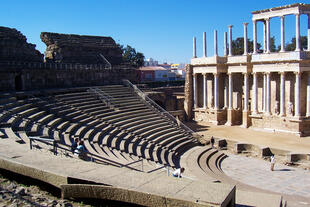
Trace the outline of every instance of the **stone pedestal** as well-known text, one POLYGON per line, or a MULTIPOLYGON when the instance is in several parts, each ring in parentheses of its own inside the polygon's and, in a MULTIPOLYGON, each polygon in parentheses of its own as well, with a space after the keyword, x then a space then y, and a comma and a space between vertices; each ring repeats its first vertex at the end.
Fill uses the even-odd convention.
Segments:
POLYGON ((249 119, 250 112, 248 111, 243 111, 242 114, 242 127, 247 128, 250 126, 250 117, 249 119))
POLYGON ((227 121, 225 125, 230 126, 232 126, 233 125, 234 111, 233 109, 227 109, 227 121))

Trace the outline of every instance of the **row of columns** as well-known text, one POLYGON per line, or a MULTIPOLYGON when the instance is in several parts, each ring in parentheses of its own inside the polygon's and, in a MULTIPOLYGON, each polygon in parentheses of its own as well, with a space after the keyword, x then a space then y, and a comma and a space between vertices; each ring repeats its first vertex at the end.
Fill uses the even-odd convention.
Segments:
MULTIPOLYGON (((259 20, 253 20, 253 54, 257 54, 257 21, 262 21, 264 25, 263 30, 263 34, 264 34, 263 38, 264 52, 266 53, 270 53, 270 18, 265 18, 267 19, 259 20)), ((299 51, 301 50, 300 39, 300 14, 295 14, 296 18, 296 47, 295 51, 299 51)), ((280 16, 281 24, 281 48, 280 52, 285 52, 285 16, 280 16)), ((307 13, 308 18, 307 35, 308 39, 307 46, 307 50, 310 51, 310 15, 308 14, 307 13)))
MULTIPOLYGON (((263 95, 264 99, 263 106, 263 111, 267 114, 271 115, 271 84, 270 73, 268 72, 263 74, 263 95)), ((300 95, 301 77, 301 73, 295 73, 295 100, 294 116, 299 118, 300 114, 300 95)), ((285 116, 285 73, 281 71, 280 76, 280 116, 285 116)), ((258 114, 257 83, 257 75, 256 71, 253 75, 253 93, 252 98, 253 102, 252 109, 252 114, 258 114)), ((244 73, 244 104, 243 111, 245 112, 249 111, 248 105, 249 101, 249 88, 248 73, 244 73)), ((233 74, 229 72, 228 77, 228 109, 232 111, 233 87, 233 74)), ((214 72, 214 109, 219 110, 219 95, 218 86, 219 82, 218 80, 219 74, 214 72)), ((207 74, 203 72, 203 108, 207 108, 207 74)), ((194 74, 193 79, 194 106, 196 109, 198 106, 197 74, 194 74)), ((310 75, 308 75, 307 92, 307 98, 306 117, 310 116, 310 75)))
MULTIPOLYGON (((253 54, 257 54, 257 22, 262 21, 264 25, 263 28, 263 47, 265 53, 270 53, 270 18, 267 18, 263 20, 253 20, 253 54)), ((300 44, 300 14, 296 14, 296 47, 295 51, 301 51, 300 44)), ((285 16, 281 16, 281 48, 280 52, 285 52, 285 16)), ((232 25, 229 25, 228 27, 228 56, 232 56, 232 25)), ((244 55, 248 55, 247 32, 247 27, 248 23, 243 23, 244 29, 244 55)), ((207 49, 206 34, 207 33, 203 32, 203 57, 207 57, 207 49)), ((307 33, 308 39, 307 46, 307 50, 310 51, 310 14, 307 14, 308 18, 308 26, 307 33)), ((217 30, 214 30, 214 55, 216 56, 218 55, 217 30)), ((227 33, 224 31, 224 56, 227 56, 227 33)), ((197 58, 196 51, 196 36, 193 39, 193 58, 197 58)))

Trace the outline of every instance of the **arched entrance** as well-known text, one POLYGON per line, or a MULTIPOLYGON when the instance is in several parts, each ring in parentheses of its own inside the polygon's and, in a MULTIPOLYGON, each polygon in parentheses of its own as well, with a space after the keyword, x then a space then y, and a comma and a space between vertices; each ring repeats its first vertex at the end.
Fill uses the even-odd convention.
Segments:
POLYGON ((20 74, 18 75, 16 75, 15 78, 15 90, 18 91, 23 90, 23 86, 22 75, 20 74))

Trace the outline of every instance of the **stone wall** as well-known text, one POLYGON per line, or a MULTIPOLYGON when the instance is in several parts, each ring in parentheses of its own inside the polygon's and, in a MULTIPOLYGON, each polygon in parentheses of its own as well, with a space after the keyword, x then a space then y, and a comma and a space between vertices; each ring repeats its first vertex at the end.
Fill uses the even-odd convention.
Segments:
POLYGON ((115 68, 111 70, 106 70, 94 69, 90 70, 80 69, 57 70, 43 69, 34 69, 29 70, 29 69, 22 70, 8 71, 0 71, 0 91, 15 90, 30 90, 46 88, 56 88, 71 87, 92 86, 97 85, 118 84, 122 83, 122 79, 127 79, 134 83, 136 83, 138 77, 135 69, 130 68, 126 69, 115 68))
POLYGON ((87 36, 68 34, 60 34, 56 33, 42 32, 40 36, 42 41, 46 44, 45 59, 47 62, 68 63, 95 64, 101 64, 107 62, 99 55, 101 54, 113 65, 119 65, 122 61, 122 53, 121 49, 117 46, 115 42, 111 37, 91 36, 87 36))
POLYGON ((36 45, 34 44, 27 43, 27 39, 26 38, 22 33, 15 29, 6 27, 0 27, 0 62, 7 61, 22 61, 39 62, 43 62, 43 56, 39 51, 35 49, 36 45))

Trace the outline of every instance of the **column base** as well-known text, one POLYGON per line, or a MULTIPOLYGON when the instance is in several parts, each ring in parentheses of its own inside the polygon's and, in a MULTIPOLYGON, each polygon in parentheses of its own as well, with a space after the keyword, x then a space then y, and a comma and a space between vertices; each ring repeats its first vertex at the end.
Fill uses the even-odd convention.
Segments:
POLYGON ((243 111, 242 114, 242 127, 247 128, 250 126, 250 121, 249 114, 250 116, 250 111, 243 111))
POLYGON ((232 109, 227 109, 227 122, 224 124, 227 126, 232 126, 233 125, 233 121, 234 113, 233 114, 234 110, 232 109))

